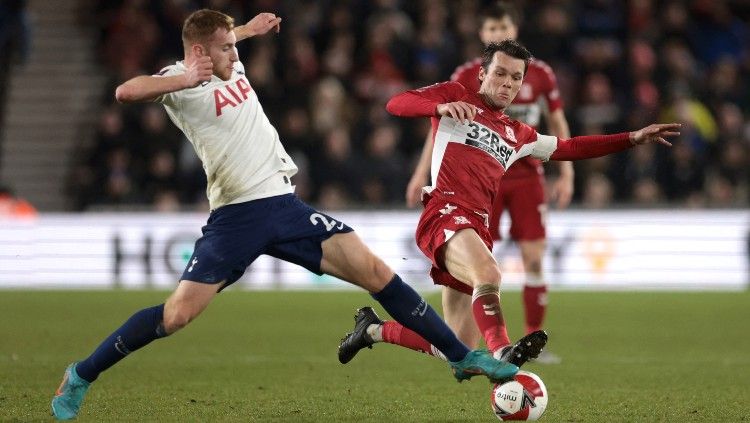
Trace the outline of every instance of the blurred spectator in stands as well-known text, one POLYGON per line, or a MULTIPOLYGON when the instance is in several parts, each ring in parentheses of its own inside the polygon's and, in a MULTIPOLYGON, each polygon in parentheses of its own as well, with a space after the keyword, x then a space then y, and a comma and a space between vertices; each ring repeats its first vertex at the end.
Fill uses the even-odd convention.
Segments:
POLYGON ((739 62, 743 59, 742 55, 747 53, 747 49, 750 42, 750 37, 747 24, 733 15, 726 0, 696 0, 691 3, 695 17, 690 28, 690 41, 694 51, 700 60, 710 66, 727 58, 735 62, 739 62))
POLYGON ((271 38, 254 37, 244 42, 250 43, 251 47, 249 56, 244 60, 246 75, 252 87, 264 104, 264 109, 269 116, 277 116, 287 108, 306 104, 306 91, 291 91, 277 76, 274 68, 277 61, 277 49, 271 38))
POLYGON ((710 98, 709 102, 715 107, 720 103, 725 102, 730 102, 745 107, 750 106, 750 84, 739 77, 739 66, 735 61, 726 56, 721 59, 711 68, 707 87, 707 91, 710 98))
POLYGON ((11 189, 0 185, 0 219, 6 218, 23 219, 35 218, 37 215, 36 209, 27 201, 14 195, 11 189))
POLYGON ((403 197, 406 186, 407 173, 407 163, 397 148, 400 137, 400 131, 395 124, 386 123, 377 126, 367 140, 365 160, 363 164, 364 172, 364 183, 362 187, 362 194, 366 202, 372 205, 393 205, 403 202, 403 197))
POLYGON ((146 161, 151 156, 157 152, 166 151, 175 158, 181 148, 182 140, 180 134, 168 119, 163 107, 155 104, 148 104, 143 109, 140 118, 140 134, 135 139, 131 139, 131 149, 139 159, 146 161))
POLYGON ((628 127, 642 127, 648 125, 658 114, 661 99, 660 92, 654 81, 654 77, 658 64, 656 53, 650 44, 645 39, 633 39, 629 45, 629 65, 631 82, 629 85, 632 90, 630 94, 632 106, 629 108, 628 127))
POLYGON ((347 190, 341 183, 333 182, 323 184, 320 188, 318 196, 317 203, 322 210, 337 210, 344 209, 351 206, 352 202, 352 199, 347 190))
POLYGON ((325 77, 317 82, 313 88, 310 97, 309 109, 311 113, 311 118, 312 130, 317 134, 323 134, 328 132, 339 126, 350 126, 352 123, 354 107, 340 81, 334 77, 325 77))
POLYGON ((721 150, 717 172, 718 175, 731 185, 733 192, 733 203, 740 205, 748 202, 748 186, 750 182, 750 156, 748 143, 743 143, 740 139, 734 138, 725 142, 721 150))
POLYGON ((124 0, 111 16, 111 20, 108 24, 106 36, 104 40, 102 54, 105 63, 113 69, 119 71, 119 78, 123 80, 133 77, 151 66, 155 63, 155 54, 159 45, 161 32, 146 0, 124 0))
POLYGON ((706 191, 707 199, 707 205, 716 208, 724 208, 733 207, 739 204, 740 199, 736 198, 734 188, 731 182, 723 175, 717 172, 712 172, 707 175, 706 191))
POLYGON ((593 173, 587 177, 582 191, 583 193, 582 205, 586 208, 591 209, 602 209, 611 206, 614 195, 614 190, 611 182, 604 174, 598 173, 593 173))
POLYGON ((354 58, 355 54, 356 40, 352 34, 348 32, 341 32, 333 35, 322 57, 322 65, 324 73, 334 76, 340 81, 349 81, 354 67, 354 58))
POLYGON ((0 4, 0 51, 2 51, 2 70, 12 62, 22 63, 26 62, 30 53, 31 41, 31 25, 27 11, 27 0, 3 0, 0 4))
POLYGON ((689 49, 686 43, 677 39, 669 39, 663 44, 660 55, 662 68, 658 74, 661 77, 657 84, 661 87, 679 86, 683 87, 700 86, 699 82, 702 76, 701 69, 689 49))
POLYGON ((684 140, 676 140, 673 144, 670 153, 666 155, 666 160, 660 164, 660 184, 663 188, 668 199, 678 204, 693 208, 705 206, 705 198, 703 194, 705 171, 703 164, 689 143, 684 140))
POLYGON ((154 193, 153 201, 152 202, 154 211, 167 213, 172 212, 179 212, 181 209, 179 197, 178 193, 176 191, 168 189, 160 190, 154 193))
POLYGON ((556 71, 562 63, 567 63, 570 59, 570 53, 573 49, 574 41, 574 23, 569 11, 563 3, 539 2, 534 6, 541 7, 536 13, 534 21, 529 25, 519 25, 522 29, 520 37, 530 50, 534 56, 540 58, 551 65, 556 71))
POLYGON ((434 2, 423 4, 420 16, 421 21, 413 49, 413 69, 412 80, 419 86, 424 86, 440 80, 442 76, 449 72, 461 63, 457 59, 458 49, 452 32, 448 30, 447 25, 448 9, 444 3, 434 2))
POLYGON ((710 110, 700 101, 696 98, 691 96, 686 86, 679 84, 675 84, 671 89, 671 99, 663 111, 660 119, 666 119, 662 121, 673 121, 682 123, 681 134, 681 139, 688 141, 691 148, 699 155, 704 155, 712 144, 717 140, 718 132, 717 124, 710 110))
POLYGON ((405 70, 409 68, 409 54, 410 42, 413 32, 413 27, 408 18, 403 12, 392 10, 372 16, 367 23, 367 30, 362 62, 362 71, 356 76, 354 88, 357 95, 364 100, 384 103, 392 96, 411 87, 406 81, 407 76, 405 70))
POLYGON ((312 181, 318 189, 313 198, 321 199, 324 194, 331 196, 335 199, 349 202, 358 199, 357 195, 365 175, 362 166, 362 159, 352 148, 350 135, 347 127, 337 126, 324 135, 322 148, 311 158, 314 164, 310 170, 312 181), (332 190, 331 185, 337 188, 332 190), (333 193, 327 192, 333 190, 333 193))
POLYGON ((628 36, 653 36, 658 30, 658 25, 656 21, 655 10, 656 6, 653 0, 632 0, 628 2, 627 20, 628 36))
POLYGON ((318 57, 311 39, 306 34, 299 32, 289 34, 290 39, 285 59, 284 76, 284 84, 294 92, 300 89, 305 89, 315 83, 319 75, 320 69, 320 65, 318 57))
MULTIPOLYGON (((179 194, 181 201, 190 204, 197 204, 207 202, 206 191, 207 183, 206 176, 201 163, 192 146, 186 139, 183 139, 181 145, 177 158, 179 175, 179 194)), ((205 210, 209 210, 206 205, 205 210)))
POLYGON ((105 165, 101 170, 97 178, 99 182, 96 186, 101 187, 101 191, 97 192, 96 203, 108 205, 117 205, 136 204, 143 203, 143 198, 138 194, 136 182, 137 178, 133 176, 131 157, 130 153, 125 147, 112 149, 107 155, 105 165))
POLYGON ((619 182, 618 186, 618 190, 623 190, 623 197, 640 204, 649 204, 661 200, 661 191, 656 183, 658 167, 655 154, 657 150, 650 145, 643 149, 632 149, 627 152, 628 159, 625 167, 623 176, 619 182))
MULTIPOLYGON (((4 108, 6 101, 6 93, 10 78, 11 65, 25 63, 30 53, 31 37, 30 23, 26 10, 26 0, 2 0, 0 4, 0 140, 4 139, 2 132, 4 117, 4 108)), ((0 144, 0 154, 3 148, 0 144)))
POLYGON ((168 150, 157 150, 150 155, 148 169, 144 176, 141 184, 144 188, 145 201, 155 205, 157 196, 165 192, 176 192, 178 189, 178 176, 176 167, 174 154, 168 150))
POLYGON ((636 207, 663 207, 664 198, 662 194, 662 191, 656 180, 651 178, 641 178, 635 182, 631 191, 632 192, 630 200, 636 207))
POLYGON ((620 122, 622 111, 619 105, 615 101, 612 85, 608 77, 601 73, 592 73, 585 78, 583 88, 583 97, 577 112, 577 118, 587 133, 593 130, 593 128, 602 128, 603 132, 597 133, 609 133, 614 132, 620 126, 620 122))
POLYGON ((71 172, 68 190, 73 198, 73 209, 82 210, 102 197, 102 183, 109 154, 116 149, 130 151, 129 141, 133 138, 131 131, 126 130, 122 109, 118 106, 112 105, 103 110, 100 116, 93 146, 79 146, 73 157, 74 167, 71 172))
POLYGON ((680 39, 687 42, 687 34, 691 23, 686 3, 681 0, 673 0, 668 2, 662 7, 661 16, 661 30, 665 38, 670 39, 680 39))

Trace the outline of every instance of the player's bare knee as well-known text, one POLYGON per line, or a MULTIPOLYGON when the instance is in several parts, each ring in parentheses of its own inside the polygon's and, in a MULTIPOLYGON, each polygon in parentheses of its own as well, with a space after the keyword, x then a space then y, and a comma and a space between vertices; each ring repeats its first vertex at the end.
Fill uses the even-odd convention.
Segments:
POLYGON ((474 286, 483 285, 494 285, 499 286, 501 281, 501 272, 497 263, 493 260, 487 260, 475 269, 474 281, 474 286))
POLYGON ((380 288, 381 288, 388 284, 393 277, 394 272, 383 260, 376 256, 372 254, 371 263, 371 276, 374 284, 380 288))
POLYGON ((164 329, 168 334, 172 334, 188 325, 192 321, 195 316, 188 308, 176 306, 178 307, 170 307, 169 310, 165 310, 163 320, 164 329))

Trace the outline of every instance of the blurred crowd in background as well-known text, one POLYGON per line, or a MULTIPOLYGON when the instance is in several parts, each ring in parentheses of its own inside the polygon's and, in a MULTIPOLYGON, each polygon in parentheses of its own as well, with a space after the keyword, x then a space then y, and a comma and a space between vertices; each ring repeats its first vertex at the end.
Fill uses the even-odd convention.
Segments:
MULTIPOLYGON (((404 207, 405 188, 430 125, 427 119, 396 119, 388 115, 383 105, 394 93, 447 80, 457 66, 480 55, 482 47, 477 35, 479 11, 489 2, 474 0, 448 0, 300 1, 98 0, 96 12, 89 17, 89 24, 98 26, 98 57, 112 81, 102 94, 99 125, 94 143, 81 146, 76 167, 71 169, 70 192, 79 210, 108 206, 148 204, 158 210, 206 210, 205 175, 192 149, 158 104, 123 106, 114 101, 114 87, 139 74, 151 74, 182 58, 181 23, 190 12, 205 6, 233 16, 239 25, 264 10, 282 16, 281 33, 252 38, 237 45, 252 87, 301 171, 294 179, 299 196, 325 210, 356 207, 404 207)), ((575 163, 576 185, 574 207, 599 208, 614 206, 748 207, 750 177, 750 4, 717 0, 674 1, 637 0, 529 1, 514 2, 523 12, 519 39, 536 57, 548 63, 556 74, 573 135, 619 132, 639 128, 653 122, 682 121, 682 135, 670 150, 660 146, 641 147, 618 155, 575 163)))

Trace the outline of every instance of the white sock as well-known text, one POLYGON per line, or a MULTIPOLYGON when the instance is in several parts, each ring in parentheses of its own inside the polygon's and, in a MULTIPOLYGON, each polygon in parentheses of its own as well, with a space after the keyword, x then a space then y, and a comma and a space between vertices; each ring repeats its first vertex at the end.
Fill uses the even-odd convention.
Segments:
POLYGON ((501 347, 492 353, 494 359, 495 358, 496 360, 500 360, 504 351, 507 350, 505 349, 509 347, 512 345, 509 345, 501 347))
POLYGON ((449 362, 448 358, 440 351, 433 345, 430 345, 431 353, 432 355, 445 361, 449 362))
POLYGON ((383 326, 380 324, 370 324, 366 330, 367 333, 370 338, 375 342, 381 342, 383 341, 383 337, 382 332, 383 326))

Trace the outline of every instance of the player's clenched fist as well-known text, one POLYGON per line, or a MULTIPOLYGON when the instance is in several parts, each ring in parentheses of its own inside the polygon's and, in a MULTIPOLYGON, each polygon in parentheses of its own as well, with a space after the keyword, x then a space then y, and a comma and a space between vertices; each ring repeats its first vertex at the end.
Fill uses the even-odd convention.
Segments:
POLYGON ((664 138, 669 137, 673 137, 681 135, 679 131, 681 124, 677 123, 670 123, 668 124, 653 124, 637 131, 630 132, 630 141, 635 145, 651 143, 659 143, 668 146, 673 145, 664 138))
POLYGON ((210 81, 213 74, 213 65, 210 56, 201 56, 196 58, 196 60, 187 67, 184 75, 186 86, 192 88, 197 86, 204 82, 210 81))
POLYGON ((449 116, 457 120, 462 123, 473 121, 476 114, 476 106, 462 101, 455 102, 445 103, 437 105, 437 113, 442 116, 449 116))

